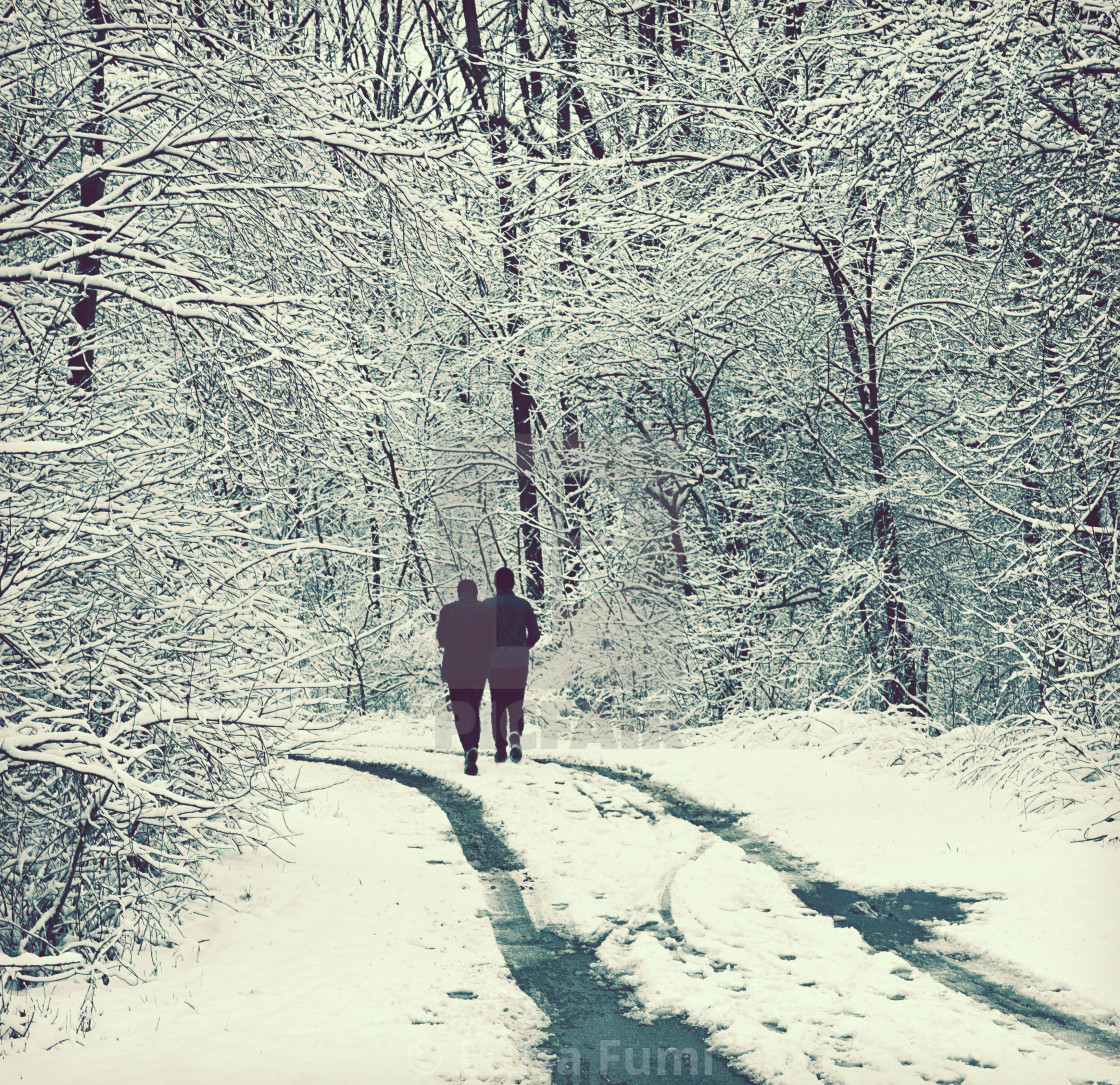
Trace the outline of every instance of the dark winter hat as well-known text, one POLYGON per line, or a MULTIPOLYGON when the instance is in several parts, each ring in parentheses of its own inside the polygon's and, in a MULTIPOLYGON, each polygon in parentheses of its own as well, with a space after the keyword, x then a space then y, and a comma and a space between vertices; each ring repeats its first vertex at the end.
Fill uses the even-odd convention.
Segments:
POLYGON ((476 581, 470 579, 462 579, 457 586, 457 593, 460 598, 468 597, 476 599, 478 592, 476 581))
POLYGON ((494 576, 494 585, 496 590, 501 591, 508 591, 513 589, 515 581, 514 572, 506 566, 497 570, 494 576))

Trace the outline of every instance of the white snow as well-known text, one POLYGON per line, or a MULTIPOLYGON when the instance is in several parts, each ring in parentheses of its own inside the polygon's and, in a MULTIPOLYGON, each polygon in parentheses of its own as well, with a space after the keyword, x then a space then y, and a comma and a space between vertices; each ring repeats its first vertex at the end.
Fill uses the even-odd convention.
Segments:
POLYGON ((41 967, 55 967, 84 964, 84 959, 77 952, 71 952, 45 956, 29 953, 11 956, 0 953, 0 967, 8 967, 22 969, 41 967))
POLYGON ((185 925, 179 946, 158 951, 152 977, 132 987, 117 982, 95 991, 93 1029, 74 1036, 83 989, 57 987, 26 1036, 0 1062, 0 1080, 38 1085, 80 1081, 85 1085, 293 1085, 460 1080, 537 1083, 548 1079, 532 1050, 543 1043, 543 1016, 511 980, 483 909, 484 895, 438 807, 406 786, 329 766, 304 766, 299 773, 302 786, 333 785, 287 815, 292 838, 270 852, 243 855, 214 871, 213 888, 221 903, 185 925))
POLYGON ((869 953, 854 929, 834 927, 830 918, 806 912, 772 868, 747 860, 737 847, 719 840, 678 874, 672 884, 672 916, 684 942, 679 945, 644 931, 619 930, 601 948, 601 958, 615 971, 638 978, 637 996, 650 1013, 685 1012, 691 1021, 712 1031, 713 1048, 771 1083, 811 1085, 819 1080, 854 1085, 900 1085, 904 1082, 948 1080, 1048 1085, 1111 1073, 1093 1057, 1071 1052, 942 986, 891 952, 869 953))
POLYGON ((708 805, 749 813, 751 828, 800 856, 816 861, 821 872, 850 887, 869 890, 914 887, 992 898, 970 907, 970 922, 939 929, 969 951, 993 955, 1037 977, 1040 993, 1074 1009, 1082 1002, 1120 1020, 1120 849, 1081 841, 1072 815, 1064 823, 1059 815, 1027 816, 997 801, 984 787, 956 787, 951 779, 905 775, 857 757, 822 757, 820 748, 754 744, 738 748, 717 741, 714 745, 668 750, 578 751, 570 756, 636 767, 708 805))
MULTIPOLYGON (((626 981, 646 1015, 681 1014, 708 1033, 714 1051, 769 1085, 903 1085, 925 1081, 981 1085, 1120 1084, 1120 1067, 944 987, 894 953, 870 951, 855 931, 805 907, 779 873, 705 830, 669 815, 663 806, 635 787, 542 760, 550 755, 633 766, 709 805, 749 814, 744 823, 852 889, 926 888, 984 898, 965 923, 943 927, 953 946, 981 954, 1019 987, 1115 1030, 1120 999, 1116 890, 1120 885, 1120 849, 1077 841, 1059 815, 1026 816, 982 788, 891 766, 890 743, 791 739, 788 728, 727 726, 645 748, 578 748, 529 726, 524 765, 494 765, 484 744, 479 777, 465 777, 448 717, 369 717, 312 752, 413 766, 478 796, 488 817, 525 862, 524 895, 534 922, 595 948, 603 965, 626 981)), ((311 778, 346 782, 289 815, 298 832, 287 866, 268 854, 241 857, 223 869, 215 885, 237 911, 213 907, 164 958, 156 979, 132 989, 99 991, 94 1031, 45 1052, 78 1009, 61 994, 5 1066, 5 1079, 49 1084, 81 1073, 83 1081, 248 1082, 544 1081, 544 1017, 511 980, 482 910, 484 894, 437 808, 410 789, 347 770, 315 765, 311 778), (474 1001, 448 996, 458 988, 476 993, 474 1001)))

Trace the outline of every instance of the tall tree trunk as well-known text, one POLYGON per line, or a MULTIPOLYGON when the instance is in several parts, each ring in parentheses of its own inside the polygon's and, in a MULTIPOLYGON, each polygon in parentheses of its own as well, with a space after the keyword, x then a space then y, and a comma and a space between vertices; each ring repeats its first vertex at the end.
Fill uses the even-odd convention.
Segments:
MULTIPOLYGON (((884 699, 889 705, 908 706, 926 716, 928 708, 920 693, 921 681, 915 656, 912 633, 905 598, 899 542, 893 508, 884 493, 888 481, 887 462, 882 430, 879 362, 871 324, 871 284, 874 272, 874 231, 869 231, 859 263, 866 291, 862 306, 840 268, 838 248, 823 245, 820 251, 833 294, 859 402, 859 422, 867 445, 871 466, 871 480, 877 491, 871 522, 872 545, 880 563, 883 610, 883 638, 881 660, 884 699), (862 352, 857 331, 857 319, 864 329, 862 352)), ((865 622, 866 632, 872 637, 870 625, 865 622)))
POLYGON ((385 461, 389 469, 390 479, 397 497, 405 527, 409 553, 404 562, 398 584, 402 583, 410 558, 415 570, 426 602, 430 601, 429 578, 425 571, 419 545, 417 519, 414 507, 405 491, 397 469, 396 459, 380 414, 373 414, 374 428, 367 429, 367 437, 371 442, 376 435, 385 457, 385 461))
MULTIPOLYGON (((89 66, 89 115, 80 127, 80 146, 82 177, 79 183, 79 199, 82 208, 93 208, 103 199, 105 192, 105 178, 101 166, 104 151, 105 117, 105 78, 106 56, 103 46, 106 40, 105 19, 99 0, 83 0, 83 12, 85 20, 92 30, 89 66)), ((73 319, 82 331, 70 337, 69 384, 88 392, 93 391, 94 371, 94 328, 97 312, 98 297, 95 287, 84 286, 72 311, 73 319)), ((101 258, 89 252, 78 256, 76 263, 77 274, 83 277, 100 275, 101 258)), ((85 242, 92 244, 101 236, 101 230, 92 226, 83 231, 85 242)), ((93 211, 92 215, 101 216, 101 212, 93 211)))
MULTIPOLYGON (((515 341, 522 325, 522 318, 517 306, 520 294, 521 271, 517 248, 518 236, 516 209, 511 189, 507 119, 497 111, 497 98, 492 108, 487 96, 487 74, 475 0, 462 0, 468 59, 462 68, 474 103, 480 128, 489 145, 495 169, 502 257, 507 299, 510 303, 505 331, 511 344, 515 341)), ((524 349, 519 347, 516 360, 510 362, 512 410, 522 553, 524 563, 523 578, 526 594, 530 599, 539 600, 544 596, 543 555, 538 510, 538 495, 534 475, 534 455, 532 417, 535 407, 524 362, 524 349)))
MULTIPOLYGON (((360 473, 366 504, 364 511, 368 525, 371 560, 371 567, 367 585, 367 597, 375 616, 379 619, 381 615, 381 550, 380 527, 376 512, 374 477, 379 467, 372 446, 373 432, 367 428, 367 439, 364 452, 368 469, 361 469, 360 473)), ((346 441, 345 447, 352 460, 356 459, 352 444, 346 441)))
POLYGON ((972 195, 964 173, 964 165, 956 177, 954 187, 958 213, 958 219, 967 255, 971 257, 979 253, 980 241, 972 195))
POLYGON ((531 417, 534 407, 525 372, 515 373, 511 384, 513 417, 516 448, 516 464, 518 475, 518 493, 521 516, 521 537, 523 550, 525 591, 528 598, 539 601, 544 596, 542 543, 539 525, 537 488, 533 479, 534 455, 531 417))
MULTIPOLYGON (((572 595, 576 589, 581 570, 582 525, 586 512, 585 496, 586 476, 580 467, 582 440, 578 417, 569 395, 561 396, 561 412, 565 538, 563 542, 564 559, 563 574, 563 589, 566 596, 572 595)), ((559 72, 556 91, 556 158, 567 163, 572 157, 572 116, 575 79, 575 39, 569 0, 554 0, 557 29, 556 47, 559 72)), ((559 253, 559 284, 564 297, 568 297, 568 278, 572 271, 576 227, 571 168, 563 167, 558 178, 558 197, 560 220, 559 253)))

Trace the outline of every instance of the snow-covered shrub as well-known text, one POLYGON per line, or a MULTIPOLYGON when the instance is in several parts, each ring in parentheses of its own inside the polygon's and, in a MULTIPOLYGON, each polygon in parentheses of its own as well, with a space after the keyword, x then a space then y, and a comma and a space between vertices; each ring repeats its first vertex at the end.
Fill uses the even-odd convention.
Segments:
POLYGON ((19 355, 0 375, 0 861, 0 965, 10 982, 107 967, 139 940, 157 937, 164 920, 196 888, 199 859, 260 836, 263 806, 284 797, 272 772, 269 750, 284 729, 280 666, 298 632, 265 575, 269 567, 252 523, 219 506, 164 390, 138 363, 103 360, 96 394, 80 392, 19 355))

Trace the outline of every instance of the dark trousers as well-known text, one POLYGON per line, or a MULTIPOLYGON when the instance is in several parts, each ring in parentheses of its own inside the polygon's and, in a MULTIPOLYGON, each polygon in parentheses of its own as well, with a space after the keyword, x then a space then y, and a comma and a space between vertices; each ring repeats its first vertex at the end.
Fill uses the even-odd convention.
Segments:
POLYGON ((496 750, 505 750, 507 745, 507 717, 509 733, 520 735, 523 728, 523 711, 524 685, 520 688, 495 688, 490 686, 492 731, 496 750))
POLYGON ((457 731, 464 751, 478 747, 481 729, 479 712, 483 689, 462 689, 449 687, 448 698, 454 717, 457 731))

